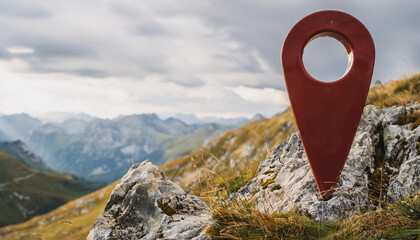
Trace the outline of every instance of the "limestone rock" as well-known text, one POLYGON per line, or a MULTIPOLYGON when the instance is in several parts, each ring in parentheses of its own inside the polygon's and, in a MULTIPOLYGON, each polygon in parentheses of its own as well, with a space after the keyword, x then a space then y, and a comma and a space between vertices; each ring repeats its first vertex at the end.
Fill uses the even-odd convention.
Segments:
POLYGON ((260 165, 255 176, 243 187, 236 193, 232 194, 229 200, 238 199, 252 202, 256 208, 263 212, 281 211, 286 212, 292 209, 299 209, 314 216, 320 220, 333 220, 359 211, 366 208, 374 207, 378 202, 369 198, 368 193, 374 192, 378 197, 391 203, 403 197, 420 191, 420 161, 419 150, 420 126, 412 130, 412 124, 404 124, 407 115, 420 110, 420 104, 414 103, 410 105, 380 110, 371 105, 365 107, 364 111, 349 154, 332 198, 327 201, 321 200, 298 132, 293 134, 282 144, 277 147, 271 157, 263 161, 260 165), (383 174, 380 190, 372 182, 379 171, 383 174))
POLYGON ((113 191, 103 213, 97 218, 91 230, 87 239, 91 240, 120 239, 186 239, 199 240, 208 239, 205 229, 210 218, 210 210, 203 202, 196 197, 187 194, 176 184, 167 179, 165 175, 159 168, 148 161, 145 161, 140 164, 133 165, 113 191))

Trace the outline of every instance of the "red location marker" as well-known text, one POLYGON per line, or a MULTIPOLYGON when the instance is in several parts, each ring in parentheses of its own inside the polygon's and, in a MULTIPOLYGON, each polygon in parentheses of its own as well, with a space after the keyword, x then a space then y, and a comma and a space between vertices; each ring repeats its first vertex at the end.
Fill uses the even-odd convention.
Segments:
POLYGON ((333 193, 351 147, 363 110, 366 101, 373 71, 375 53, 373 40, 365 26, 351 15, 337 11, 321 11, 309 15, 301 20, 291 29, 286 38, 282 50, 282 65, 289 97, 301 138, 321 196, 325 199, 329 199, 333 193), (333 37, 343 44, 349 55, 349 64, 344 76, 333 82, 322 82, 312 77, 305 69, 302 61, 302 57, 305 46, 315 38, 324 36, 333 37))

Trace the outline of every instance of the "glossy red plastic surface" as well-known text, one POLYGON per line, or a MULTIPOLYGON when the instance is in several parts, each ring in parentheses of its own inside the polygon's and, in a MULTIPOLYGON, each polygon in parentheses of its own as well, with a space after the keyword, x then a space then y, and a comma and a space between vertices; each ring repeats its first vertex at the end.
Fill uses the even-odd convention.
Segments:
POLYGON ((365 104, 373 71, 375 52, 373 40, 365 26, 351 15, 337 11, 321 11, 309 15, 302 19, 291 29, 286 38, 282 50, 282 65, 287 88, 294 115, 307 156, 321 196, 325 199, 329 199, 333 193, 350 150, 365 104), (333 37, 342 43, 348 52, 350 59, 348 69, 343 77, 333 82, 322 82, 315 79, 305 70, 302 60, 302 55, 305 47, 311 40, 324 36, 333 37))

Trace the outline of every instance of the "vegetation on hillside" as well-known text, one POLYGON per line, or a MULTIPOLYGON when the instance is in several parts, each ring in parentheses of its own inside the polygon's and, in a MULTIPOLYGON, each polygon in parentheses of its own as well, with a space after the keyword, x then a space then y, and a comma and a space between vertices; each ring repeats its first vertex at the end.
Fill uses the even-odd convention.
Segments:
POLYGON ((94 190, 89 186, 69 177, 43 173, 31 168, 22 161, 11 156, 0 150, 0 226, 21 222, 34 216, 48 212, 69 201, 84 195, 94 190))
POLYGON ((393 81, 386 84, 380 84, 375 86, 370 89, 367 101, 367 105, 371 104, 376 106, 378 109, 387 108, 394 106, 398 106, 405 105, 413 101, 420 102, 420 73, 412 76, 401 79, 397 81, 393 81))
POLYGON ((35 217, 23 223, 4 227, 0 229, 0 239, 5 240, 45 240, 49 239, 53 240, 58 239, 63 240, 86 239, 92 225, 95 220, 102 212, 109 197, 117 182, 110 185, 109 186, 70 202, 46 214, 35 217))

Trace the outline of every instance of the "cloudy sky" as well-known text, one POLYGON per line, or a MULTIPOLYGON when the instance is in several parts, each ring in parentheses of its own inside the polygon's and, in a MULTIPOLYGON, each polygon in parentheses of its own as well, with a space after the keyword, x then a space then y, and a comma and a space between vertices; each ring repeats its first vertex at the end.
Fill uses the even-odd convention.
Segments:
MULTIPOLYGON (((145 113, 155 112, 160 114, 183 113, 193 113, 200 117, 207 116, 233 117, 250 116, 258 112, 269 116, 284 109, 289 103, 282 73, 280 59, 281 46, 290 28, 303 17, 313 12, 328 9, 340 10, 351 14, 363 22, 373 36, 376 47, 376 62, 373 80, 386 81, 420 71, 420 1, 386 1, 382 0, 324 1, 303 0, 269 1, 226 0, 214 1, 179 0, 133 1, 80 0, 62 1, 0 0, 0 112, 6 114, 26 112, 32 114, 56 111, 82 112, 100 117, 114 117, 122 114, 145 113)), ((310 44, 304 56, 305 65, 311 74, 319 79, 331 80, 339 78, 346 68, 347 58, 344 48, 334 39, 317 40, 310 44)))

